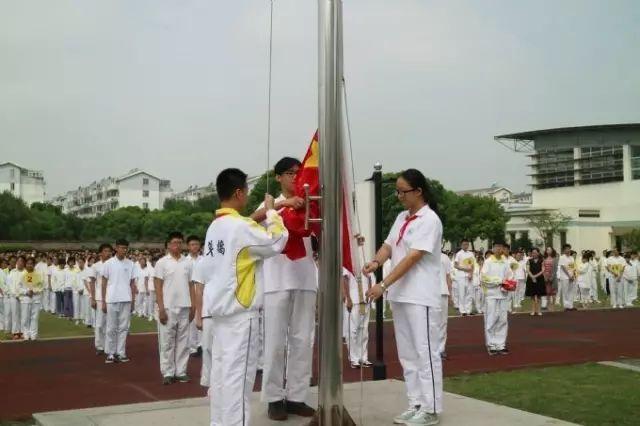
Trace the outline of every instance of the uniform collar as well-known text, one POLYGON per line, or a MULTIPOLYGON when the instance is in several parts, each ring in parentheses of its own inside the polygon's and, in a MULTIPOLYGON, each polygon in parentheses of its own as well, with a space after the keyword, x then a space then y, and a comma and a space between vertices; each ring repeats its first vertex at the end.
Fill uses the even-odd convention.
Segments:
MULTIPOLYGON (((424 206, 416 212, 413 216, 419 217, 423 216, 430 210, 431 210, 427 203, 425 206, 424 206)), ((411 216, 408 210, 406 212, 406 217, 411 217, 412 215, 411 216)))
POLYGON ((239 216, 239 214, 237 210, 232 208, 221 208, 217 210, 216 210, 215 214, 217 218, 228 215, 233 216, 239 216))

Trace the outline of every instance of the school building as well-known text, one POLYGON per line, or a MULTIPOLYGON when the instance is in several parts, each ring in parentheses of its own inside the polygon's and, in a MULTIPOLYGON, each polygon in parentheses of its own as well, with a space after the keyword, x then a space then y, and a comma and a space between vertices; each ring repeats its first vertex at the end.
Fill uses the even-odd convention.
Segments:
POLYGON ((0 164, 0 193, 7 191, 16 197, 21 199, 28 205, 38 202, 43 203, 45 200, 45 181, 42 171, 28 169, 11 162, 5 162, 0 164))
POLYGON ((553 246, 557 248, 567 241, 577 250, 592 249, 598 252, 616 246, 620 249, 625 249, 621 236, 635 228, 640 228, 640 123, 581 126, 529 131, 495 136, 495 141, 530 158, 531 204, 527 206, 507 208, 510 219, 507 226, 508 239, 513 240, 525 232, 537 246, 544 247, 543 237, 530 225, 526 218, 546 213, 558 212, 570 218, 565 229, 554 237, 553 246))

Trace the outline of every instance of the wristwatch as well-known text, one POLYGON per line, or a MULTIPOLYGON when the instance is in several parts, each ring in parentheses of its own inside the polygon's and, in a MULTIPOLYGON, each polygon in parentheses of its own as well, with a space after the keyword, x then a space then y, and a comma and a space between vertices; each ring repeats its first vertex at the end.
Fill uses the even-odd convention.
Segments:
POLYGON ((386 284, 383 281, 380 286, 381 286, 382 290, 385 291, 387 290, 386 284))

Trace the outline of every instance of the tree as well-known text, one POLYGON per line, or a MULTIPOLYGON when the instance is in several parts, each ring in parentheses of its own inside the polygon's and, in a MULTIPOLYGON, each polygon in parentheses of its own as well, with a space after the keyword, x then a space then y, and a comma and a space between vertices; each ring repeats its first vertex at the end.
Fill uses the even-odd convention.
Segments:
MULTIPOLYGON (((264 197, 267 191, 267 173, 264 173, 258 180, 249 195, 249 199, 245 214, 249 214, 253 213, 264 200, 264 197)), ((269 174, 269 192, 273 197, 278 197, 280 193, 280 184, 276 181, 274 172, 270 169, 269 174)))
POLYGON ((634 229, 622 236, 622 239, 625 246, 633 251, 640 251, 640 228, 634 229))
POLYGON ((7 191, 0 193, 0 239, 21 239, 27 228, 27 224, 31 217, 31 212, 29 208, 23 201, 7 191))
POLYGON ((528 235, 521 234, 521 236, 514 241, 511 242, 511 245, 512 249, 516 249, 521 248, 527 250, 529 250, 533 248, 533 243, 529 237, 528 236, 528 235))
POLYGON ((444 239, 450 242, 456 247, 462 239, 467 239, 473 242, 477 238, 490 240, 503 239, 508 218, 504 210, 493 197, 480 197, 469 195, 458 195, 449 191, 445 197, 444 206, 448 220, 447 225, 444 229, 444 239))
POLYGON ((568 223, 572 217, 564 215, 557 211, 552 212, 547 212, 535 213, 528 216, 524 217, 525 221, 537 231, 542 239, 544 240, 547 247, 553 246, 553 237, 558 234, 567 227, 568 223))

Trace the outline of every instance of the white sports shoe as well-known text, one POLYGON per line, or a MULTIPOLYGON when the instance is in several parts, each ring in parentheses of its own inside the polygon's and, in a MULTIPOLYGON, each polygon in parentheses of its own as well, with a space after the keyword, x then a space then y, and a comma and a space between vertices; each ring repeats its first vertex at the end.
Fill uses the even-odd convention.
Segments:
POLYGON ((407 421, 414 417, 419 410, 415 407, 411 407, 406 410, 406 411, 399 415, 395 417, 394 416, 393 423, 396 424, 407 424, 407 421))
POLYGON ((440 422, 437 414, 430 413, 424 410, 419 410, 413 417, 406 421, 405 425, 419 425, 423 426, 428 425, 436 425, 440 422))

